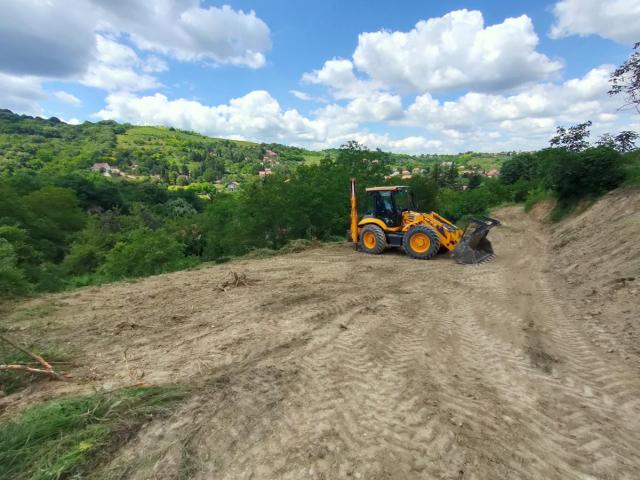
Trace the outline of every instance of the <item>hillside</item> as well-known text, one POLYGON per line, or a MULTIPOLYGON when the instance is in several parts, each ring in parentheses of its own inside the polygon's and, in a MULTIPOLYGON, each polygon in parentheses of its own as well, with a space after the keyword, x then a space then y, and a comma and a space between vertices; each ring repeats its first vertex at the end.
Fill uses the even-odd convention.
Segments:
POLYGON ((6 416, 16 416, 26 405, 64 393, 88 393, 129 385, 189 385, 192 393, 170 415, 150 420, 129 437, 118 437, 121 445, 93 473, 108 478, 386 478, 529 479, 636 478, 640 475, 640 395, 637 308, 635 301, 640 276, 637 211, 640 193, 637 189, 610 193, 588 210, 551 227, 542 225, 516 205, 495 212, 505 225, 492 231, 497 260, 477 268, 459 266, 443 255, 430 262, 415 261, 391 251, 378 257, 360 254, 345 244, 334 244, 294 254, 252 259, 42 297, 14 304, 7 313, 6 330, 15 337, 42 350, 62 349, 73 359, 73 381, 41 383, 2 399, 6 416), (621 233, 617 246, 609 245, 612 232, 621 233), (231 271, 244 279, 235 283, 231 271))
POLYGON ((79 170, 87 171, 96 163, 107 163, 128 178, 151 178, 172 185, 184 185, 192 183, 238 180, 247 176, 254 176, 266 165, 276 167, 272 159, 277 159, 277 166, 288 168, 309 158, 320 157, 321 153, 278 144, 260 144, 249 142, 208 137, 196 133, 161 127, 140 127, 108 121, 75 125, 66 124, 56 118, 44 119, 14 114, 7 110, 0 110, 0 174, 43 170, 48 173, 61 174, 79 170), (267 156, 267 151, 275 153, 274 157, 267 156))
MULTIPOLYGON (((257 176, 260 170, 267 168, 274 173, 289 173, 300 164, 317 164, 326 156, 337 156, 338 149, 315 151, 279 144, 269 144, 209 137, 201 134, 171 128, 122 124, 113 121, 85 122, 80 125, 67 124, 54 117, 47 119, 14 114, 8 110, 0 110, 0 175, 25 171, 44 171, 51 174, 61 174, 76 171, 87 171, 96 163, 106 163, 117 170, 112 175, 133 179, 151 179, 171 185, 212 184, 216 182, 243 181, 257 176)), ((499 167, 507 155, 478 154, 470 152, 459 155, 410 155, 376 151, 375 156, 398 170, 420 168, 444 162, 453 162, 462 168, 476 166, 485 170, 499 167)))

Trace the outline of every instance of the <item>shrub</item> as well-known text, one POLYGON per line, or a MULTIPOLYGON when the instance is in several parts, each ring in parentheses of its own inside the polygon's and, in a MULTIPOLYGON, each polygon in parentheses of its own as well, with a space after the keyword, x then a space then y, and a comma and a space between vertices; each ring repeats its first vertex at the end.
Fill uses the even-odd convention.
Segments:
POLYGON ((131 233, 126 242, 119 242, 107 253, 105 261, 100 270, 108 279, 115 280, 119 279, 152 275, 187 267, 194 263, 185 258, 183 252, 184 246, 173 237, 161 230, 154 231, 147 229, 140 229, 131 233))
POLYGON ((31 290, 32 286, 27 280, 23 271, 18 267, 16 254, 12 245, 5 238, 0 238, 0 296, 23 294, 31 290))
POLYGON ((622 168, 621 155, 613 149, 607 147, 589 148, 582 153, 574 153, 568 152, 554 162, 551 169, 551 184, 561 200, 575 200, 585 197, 593 197, 617 187, 622 182, 624 175, 622 168))

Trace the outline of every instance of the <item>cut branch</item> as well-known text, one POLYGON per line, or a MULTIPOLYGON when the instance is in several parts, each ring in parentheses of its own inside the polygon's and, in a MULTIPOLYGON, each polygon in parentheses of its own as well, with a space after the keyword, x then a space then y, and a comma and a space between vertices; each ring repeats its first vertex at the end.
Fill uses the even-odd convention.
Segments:
POLYGON ((46 370, 34 368, 25 365, 13 364, 8 365, 0 365, 0 371, 24 371, 29 373, 40 374, 48 376, 55 379, 62 380, 66 378, 52 370, 46 370))
POLYGON ((69 377, 68 375, 62 375, 54 371, 52 366, 40 356, 22 347, 2 334, 0 334, 0 339, 17 350, 34 359, 36 363, 43 367, 43 369, 33 368, 23 364, 18 364, 0 365, 0 371, 25 371, 31 373, 43 374, 58 380, 63 380, 69 377))
POLYGON ((52 370, 51 365, 47 362, 40 356, 34 353, 29 351, 15 343, 3 335, 0 334, 0 340, 2 340, 16 349, 24 353, 34 359, 38 363, 43 366, 44 370, 52 370))

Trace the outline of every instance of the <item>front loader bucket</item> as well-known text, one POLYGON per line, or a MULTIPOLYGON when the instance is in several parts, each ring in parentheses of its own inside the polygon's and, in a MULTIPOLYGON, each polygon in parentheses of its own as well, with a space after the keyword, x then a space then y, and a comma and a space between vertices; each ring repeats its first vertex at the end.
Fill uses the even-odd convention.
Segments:
POLYGON ((500 225, 499 220, 489 217, 473 217, 461 240, 452 252, 452 256, 458 263, 465 264, 478 264, 489 260, 494 257, 494 252, 491 243, 487 237, 489 230, 494 227, 500 225))

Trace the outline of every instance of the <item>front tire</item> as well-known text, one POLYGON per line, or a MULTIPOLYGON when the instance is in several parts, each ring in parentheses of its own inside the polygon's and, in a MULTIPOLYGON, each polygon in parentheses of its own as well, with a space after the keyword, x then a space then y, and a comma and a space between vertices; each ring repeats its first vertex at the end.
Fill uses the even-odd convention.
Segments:
POLYGON ((387 246, 387 241, 383 230, 379 227, 375 225, 366 225, 362 230, 360 235, 359 244, 361 250, 366 253, 373 254, 379 254, 383 252, 387 246))
POLYGON ((402 246, 404 253, 413 258, 426 260, 430 259, 436 255, 440 247, 440 242, 436 233, 429 227, 422 225, 416 225, 408 230, 408 232, 404 234, 402 246))

